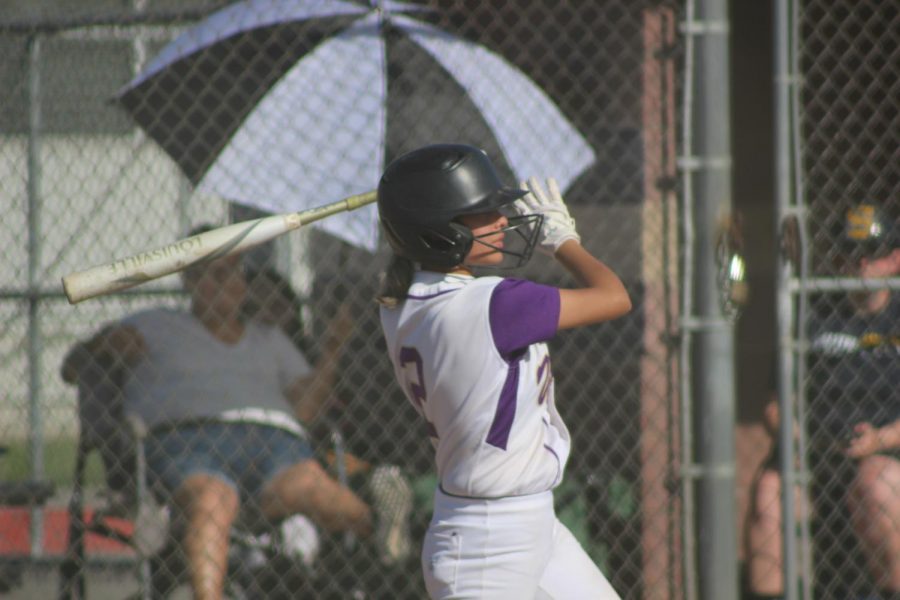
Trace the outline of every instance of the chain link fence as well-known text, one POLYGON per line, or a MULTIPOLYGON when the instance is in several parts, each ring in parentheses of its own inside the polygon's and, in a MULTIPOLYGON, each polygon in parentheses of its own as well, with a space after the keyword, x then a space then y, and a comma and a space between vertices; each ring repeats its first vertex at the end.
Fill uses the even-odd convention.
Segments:
POLYGON ((791 357, 795 371, 789 384, 797 410, 794 419, 799 493, 796 497, 799 590, 804 598, 834 599, 893 596, 900 592, 900 503, 897 499, 900 465, 897 439, 900 372, 897 331, 900 213, 900 171, 897 166, 898 108, 896 99, 899 13, 893 2, 809 2, 795 5, 797 91, 795 98, 796 174, 793 193, 799 198, 796 210, 783 214, 783 252, 792 272, 779 294, 793 304, 794 331, 781 356, 791 357))
MULTIPOLYGON (((151 579, 165 592, 187 589, 184 561, 162 562, 150 549, 173 539, 175 527, 154 530, 146 524, 166 511, 136 513, 138 459, 125 415, 62 380, 61 365, 76 343, 137 312, 161 307, 188 311, 191 300, 177 275, 71 306, 58 285, 62 275, 177 240, 198 224, 237 222, 271 213, 263 198, 209 193, 197 185, 267 89, 307 53, 340 33, 350 19, 278 30, 271 19, 276 2, 259 2, 258 52, 251 54, 204 53, 201 60, 143 85, 141 99, 130 103, 118 94, 173 40, 227 3, 150 0, 95 0, 73 3, 49 2, 6 2, 0 14, 3 94, 0 110, 0 196, 3 200, 0 279, 0 377, 6 397, 0 408, 0 441, 7 449, 0 472, 5 482, 52 481, 57 492, 33 510, 7 503, 0 514, 0 557, 50 565, 54 575, 26 582, 33 598, 63 591, 85 594, 79 574, 87 571, 87 597, 118 597, 151 579), (229 77, 252 73, 241 107, 209 101, 190 82, 212 71, 217 86, 236 87, 229 77), (189 110, 181 117, 160 109, 162 97, 181 97, 189 110), (167 137, 154 130, 182 118, 180 134, 167 137), (92 531, 80 537, 80 514, 92 531)), ((675 163, 681 41, 677 33, 678 3, 642 1, 477 3, 458 0, 420 2, 406 15, 504 58, 544 92, 596 156, 565 193, 586 246, 613 266, 627 284, 636 308, 629 316, 612 323, 561 334, 551 343, 560 409, 572 433, 574 450, 563 485, 557 490, 557 512, 625 598, 683 598, 682 506, 678 489, 682 423, 677 344, 679 225, 675 163)), ((407 518, 415 544, 410 559, 385 567, 367 544, 321 527, 288 535, 279 547, 236 527, 231 537, 229 591, 314 597, 421 598, 425 595, 417 557, 435 485, 430 446, 391 372, 372 299, 388 254, 385 243, 353 244, 341 232, 309 227, 248 252, 243 260, 248 279, 247 317, 280 325, 312 365, 326 356, 325 331, 341 304, 349 304, 356 323, 340 357, 338 375, 324 417, 305 424, 314 453, 330 476, 377 504, 366 479, 382 465, 397 465, 413 493, 407 518)), ((388 126, 367 120, 330 123, 332 136, 292 148, 299 158, 331 153, 334 171, 369 157, 331 151, 329 143, 383 136, 383 160, 435 139, 483 144, 511 183, 517 175, 484 119, 471 118, 474 103, 417 49, 399 44, 387 53, 388 126)), ((356 63, 350 60, 321 75, 322 85, 302 89, 303 110, 287 108, 312 129, 333 104, 366 102, 356 63)), ((266 139, 228 172, 239 184, 276 159, 275 139, 266 139)), ((551 260, 538 255, 520 274, 551 285, 568 283, 551 260)), ((86 365, 114 400, 128 384, 127 376, 91 360, 86 365)), ((568 155, 548 130, 541 146, 518 149, 536 156, 568 155)), ((322 178, 299 159, 289 178, 322 178)), ((810 96, 808 107, 830 116, 832 106, 810 96)), ((315 204, 339 200, 326 185, 315 204)), ((371 188, 378 180, 360 165, 357 170, 371 188)), ((398 10, 389 3, 376 3, 378 10, 398 10)))

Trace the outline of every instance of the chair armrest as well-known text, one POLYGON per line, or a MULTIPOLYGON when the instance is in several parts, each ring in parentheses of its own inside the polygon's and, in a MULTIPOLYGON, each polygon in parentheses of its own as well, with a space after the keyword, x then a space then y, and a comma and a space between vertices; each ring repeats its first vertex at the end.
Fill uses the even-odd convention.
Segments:
POLYGON ((22 481, 20 482, 0 482, 0 504, 21 506, 26 505, 42 505, 55 493, 55 486, 52 482, 46 481, 22 481))

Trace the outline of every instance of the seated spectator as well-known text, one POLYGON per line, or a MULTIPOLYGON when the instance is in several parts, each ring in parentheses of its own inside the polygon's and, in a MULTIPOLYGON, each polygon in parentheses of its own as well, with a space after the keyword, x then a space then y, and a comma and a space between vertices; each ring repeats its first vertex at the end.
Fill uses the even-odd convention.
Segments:
POLYGON ((882 590, 881 600, 900 600, 900 418, 890 423, 878 427, 868 422, 857 423, 854 427, 855 436, 848 445, 845 455, 857 461, 857 469, 848 491, 847 501, 854 530, 861 543, 869 571, 877 586, 882 590))
MULTIPOLYGON (((777 398, 773 398, 765 405, 763 423, 770 440, 770 451, 766 459, 762 462, 750 488, 750 504, 746 527, 745 543, 746 549, 746 571, 749 596, 745 596, 745 600, 757 600, 783 598, 784 593, 782 500, 779 440, 779 409, 777 398)), ((810 517, 810 502, 801 486, 796 486, 794 492, 795 519, 798 523, 810 517)))
MULTIPOLYGON (((864 420, 852 426, 854 436, 843 450, 846 456, 856 461, 856 468, 846 495, 847 503, 854 532, 860 542, 872 580, 882 591, 874 600, 900 600, 900 479, 900 419, 878 427, 864 420)), ((762 465, 752 484, 746 538, 748 600, 778 599, 784 597, 783 560, 783 535, 780 460, 778 445, 778 404, 773 400, 766 407, 766 428, 772 439, 772 451, 762 465)), ((799 485, 794 491, 795 519, 799 522, 810 517, 810 502, 799 485)))
MULTIPOLYGON (((243 311, 245 319, 254 320, 269 326, 279 327, 305 356, 308 352, 307 333, 304 326, 303 315, 304 303, 287 279, 273 268, 247 269, 248 290, 243 311)), ((347 476, 358 480, 372 473, 373 467, 370 463, 346 452, 343 456, 344 467, 347 476)), ((336 457, 333 450, 329 450, 324 457, 326 463, 331 467, 335 467, 336 457)), ((337 427, 334 423, 326 419, 325 432, 328 433, 337 427)))
MULTIPOLYGON (((843 454, 855 463, 846 498, 852 528, 859 542, 868 571, 883 600, 900 600, 900 448, 900 338, 897 333, 900 320, 900 294, 884 289, 850 294, 848 311, 836 310, 815 327, 811 334, 813 354, 821 357, 820 394, 835 414, 829 419, 841 428, 843 454)), ((851 274, 866 279, 900 276, 900 224, 888 217, 887 208, 865 202, 847 212, 845 237, 852 265, 851 274)))
MULTIPOLYGON (((841 306, 830 306, 827 314, 817 317, 810 327, 811 356, 810 379, 814 384, 808 412, 817 419, 817 434, 834 436, 828 445, 853 462, 853 473, 845 496, 853 532, 859 543, 867 568, 881 600, 900 600, 900 420, 900 338, 897 333, 900 320, 900 294, 883 289, 851 294, 845 311, 841 306)), ((844 232, 845 250, 855 266, 850 274, 866 279, 900 276, 900 254, 897 223, 885 220, 878 206, 863 204, 848 210, 844 232)), ((780 476, 775 463, 764 470, 751 503, 751 528, 747 538, 751 541, 765 538, 768 551, 757 552, 758 568, 765 564, 770 577, 754 580, 753 553, 749 561, 751 590, 760 598, 783 596, 780 515, 780 476)))
POLYGON ((341 309, 327 327, 321 355, 314 370, 280 329, 241 318, 247 286, 239 257, 226 257, 191 267, 183 273, 183 282, 191 296, 190 310, 152 309, 128 317, 74 347, 63 362, 62 377, 73 384, 88 364, 112 360, 128 369, 123 392, 126 413, 140 417, 150 431, 145 440, 150 481, 174 507, 173 521, 185 555, 194 599, 220 598, 223 592, 230 529, 243 505, 252 502, 271 523, 294 514, 304 514, 329 531, 348 531, 378 543, 380 556, 387 564, 405 559, 411 549, 402 521, 404 504, 409 502, 409 490, 399 478, 371 486, 373 505, 401 511, 376 515, 354 492, 334 481, 315 459, 302 424, 315 419, 330 393, 342 344, 353 329, 349 311, 341 309))
POLYGON ((280 328, 304 355, 308 352, 306 341, 307 337, 303 317, 304 304, 288 280, 273 268, 260 268, 258 269, 248 269, 246 274, 248 285, 248 290, 243 308, 243 314, 246 319, 252 319, 269 326, 280 328))

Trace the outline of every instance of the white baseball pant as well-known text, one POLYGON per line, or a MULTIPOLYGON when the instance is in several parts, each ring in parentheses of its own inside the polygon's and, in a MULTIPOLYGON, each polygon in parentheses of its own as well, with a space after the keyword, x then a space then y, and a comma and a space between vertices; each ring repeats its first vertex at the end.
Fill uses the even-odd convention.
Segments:
POLYGON ((571 533, 554 515, 552 491, 526 496, 486 500, 455 497, 439 491, 435 493, 434 514, 423 544, 422 564, 427 590, 432 600, 620 600, 619 596, 571 533))

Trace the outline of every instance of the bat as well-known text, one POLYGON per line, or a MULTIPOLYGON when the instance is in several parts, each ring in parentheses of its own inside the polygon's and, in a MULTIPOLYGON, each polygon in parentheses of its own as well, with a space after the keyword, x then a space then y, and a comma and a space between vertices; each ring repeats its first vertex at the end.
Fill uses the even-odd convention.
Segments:
POLYGON ((270 216, 229 225, 176 241, 164 246, 67 275, 62 278, 63 289, 71 305, 87 299, 125 289, 183 270, 202 261, 208 261, 238 253, 308 224, 340 212, 351 211, 375 201, 377 192, 372 191, 352 196, 339 201, 303 211, 270 216))

